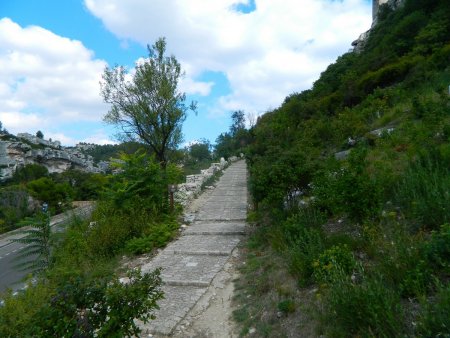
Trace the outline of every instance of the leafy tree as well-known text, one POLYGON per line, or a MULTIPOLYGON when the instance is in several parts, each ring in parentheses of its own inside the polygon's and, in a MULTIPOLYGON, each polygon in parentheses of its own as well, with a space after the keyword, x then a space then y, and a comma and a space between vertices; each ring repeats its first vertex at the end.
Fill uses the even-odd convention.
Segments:
POLYGON ((230 128, 230 133, 231 131, 232 136, 236 136, 237 133, 241 130, 245 129, 245 114, 243 111, 239 110, 232 113, 232 124, 230 128))
POLYGON ((188 107, 185 103, 186 97, 184 93, 180 93, 177 88, 179 79, 183 75, 180 64, 174 56, 165 57, 166 43, 165 38, 159 38, 152 47, 148 46, 149 58, 136 65, 133 76, 123 66, 117 66, 112 69, 106 67, 101 84, 101 94, 105 102, 111 104, 111 110, 103 117, 106 122, 120 127, 125 138, 138 140, 146 144, 155 154, 162 167, 166 167, 168 160, 168 151, 177 147, 182 140, 182 133, 181 128, 188 110, 195 111, 196 106, 193 101, 188 107), (127 80, 130 75, 132 80, 127 80))
POLYGON ((202 161, 207 160, 211 158, 210 148, 211 146, 207 140, 203 140, 199 143, 193 144, 189 147, 189 156, 195 161, 202 161))
POLYGON ((1 189, 0 192, 0 232, 5 231, 11 230, 17 227, 16 223, 24 217, 31 214, 33 208, 32 207, 29 202, 29 194, 23 186, 16 186, 12 185, 1 189))
POLYGON ((15 171, 12 178, 12 181, 18 183, 25 183, 44 177, 48 176, 48 169, 44 166, 37 164, 28 164, 22 167, 18 167, 15 171))
POLYGON ((44 138, 44 133, 43 135, 42 131, 38 130, 36 134, 36 137, 42 139, 44 138))
POLYGON ((65 183, 56 183, 51 179, 47 177, 43 177, 32 181, 27 184, 27 188, 32 196, 43 202, 47 202, 50 206, 52 210, 61 211, 60 208, 71 198, 73 194, 73 190, 69 184, 65 183))
POLYGON ((221 157, 227 158, 233 155, 234 151, 234 140, 230 133, 223 133, 218 136, 216 140, 215 151, 216 156, 220 158, 221 157))

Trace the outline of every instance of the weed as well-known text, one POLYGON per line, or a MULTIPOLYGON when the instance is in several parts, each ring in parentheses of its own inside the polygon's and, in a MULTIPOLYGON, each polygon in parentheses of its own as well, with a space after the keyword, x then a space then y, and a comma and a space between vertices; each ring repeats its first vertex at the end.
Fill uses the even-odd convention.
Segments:
POLYGON ((352 254, 346 245, 340 246, 334 246, 328 249, 319 255, 318 259, 313 262, 313 273, 315 280, 319 283, 323 283, 332 282, 336 278, 336 274, 343 274, 348 275, 352 272, 356 265, 356 262, 352 254))
POLYGON ((450 337, 450 284, 444 285, 437 283, 437 292, 434 297, 435 298, 433 302, 429 302, 424 299, 422 301, 423 305, 423 309, 419 319, 418 328, 418 334, 423 337, 450 337))
POLYGON ((295 312, 296 310, 296 306, 294 301, 292 300, 286 300, 279 302, 277 306, 278 310, 286 314, 295 312))
POLYGON ((391 337, 398 336, 401 331, 402 321, 402 311, 399 303, 400 297, 394 290, 387 288, 383 280, 379 277, 373 277, 365 276, 360 284, 353 284, 350 279, 343 275, 334 279, 325 295, 323 301, 323 312, 320 317, 322 325, 329 337, 358 336, 391 337))
POLYGON ((440 225, 450 221, 450 168, 445 166, 440 162, 439 158, 433 159, 428 156, 415 162, 412 162, 395 189, 394 196, 395 201, 401 208, 406 217, 412 225, 414 231, 422 227, 428 229, 437 229, 440 225))

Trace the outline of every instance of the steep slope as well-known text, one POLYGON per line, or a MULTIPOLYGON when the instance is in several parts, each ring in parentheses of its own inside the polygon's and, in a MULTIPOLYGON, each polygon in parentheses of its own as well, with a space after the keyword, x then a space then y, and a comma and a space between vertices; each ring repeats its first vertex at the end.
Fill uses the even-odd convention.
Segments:
POLYGON ((381 5, 377 20, 360 52, 344 54, 325 70, 310 90, 289 95, 280 107, 262 116, 255 127, 250 130, 251 140, 247 153, 250 170, 250 186, 255 212, 251 217, 260 226, 250 248, 266 260, 256 269, 266 289, 246 290, 260 306, 255 313, 249 306, 249 321, 261 321, 260 327, 282 327, 261 314, 274 312, 278 308, 287 319, 298 316, 299 294, 317 294, 313 301, 318 332, 327 336, 444 336, 449 334, 450 292, 449 280, 450 272, 450 168, 450 2, 443 0, 407 0, 397 10, 381 5), (286 268, 302 287, 297 293, 279 294, 270 302, 259 302, 269 293, 267 285, 275 283, 270 276, 276 275, 269 261, 268 246, 285 262, 286 268), (266 309, 270 303, 274 309, 266 309))

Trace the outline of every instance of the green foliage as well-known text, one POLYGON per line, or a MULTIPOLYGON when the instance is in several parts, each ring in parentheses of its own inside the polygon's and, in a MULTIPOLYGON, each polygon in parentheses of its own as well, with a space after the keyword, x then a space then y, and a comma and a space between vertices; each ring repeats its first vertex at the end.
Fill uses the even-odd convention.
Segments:
POLYGON ((140 334, 140 330, 134 320, 139 319, 146 322, 150 319, 154 319, 154 310, 158 308, 156 302, 164 296, 160 289, 161 281, 159 270, 141 275, 140 270, 128 271, 128 283, 122 283, 115 278, 112 282, 108 279, 100 279, 89 281, 79 278, 63 284, 55 290, 55 295, 43 306, 32 322, 32 327, 33 336, 61 336, 73 335, 87 337, 95 337, 128 336, 140 334))
MULTIPOLYGON (((105 198, 112 201, 116 208, 123 210, 133 210, 135 206, 143 203, 156 210, 165 210, 167 207, 167 186, 168 182, 165 173, 156 162, 142 151, 139 151, 134 154, 128 154, 122 153, 119 160, 115 164, 121 172, 112 178, 110 187, 105 192, 105 198)), ((173 167, 171 167, 170 175, 175 175, 172 171, 173 167)))
POLYGON ((336 278, 327 290, 323 298, 323 305, 321 317, 321 323, 328 337, 334 337, 353 336, 376 337, 393 337, 401 335, 402 331, 402 327, 403 313, 399 303, 400 299, 398 294, 387 288, 383 280, 378 277, 364 277, 361 283, 357 284, 352 283, 348 277, 341 276, 336 278))
POLYGON ((31 195, 40 201, 48 203, 49 206, 52 213, 60 212, 68 201, 73 197, 73 191, 70 185, 66 183, 56 183, 51 179, 47 177, 43 177, 29 182, 28 181, 27 188, 31 195))
POLYGON ((30 216, 33 208, 29 204, 29 195, 24 187, 20 186, 9 186, 0 189, 0 232, 5 232, 13 229, 17 227, 17 223, 26 216, 30 216))
MULTIPOLYGON (((323 307, 326 334, 332 336, 408 336, 416 333, 402 319, 416 316, 413 306, 405 306, 406 299, 426 299, 431 306, 445 307, 435 293, 433 279, 447 287, 449 272, 448 225, 449 221, 450 127, 448 86, 450 82, 449 62, 450 50, 450 2, 443 0, 407 0, 394 10, 387 5, 381 6, 377 24, 372 28, 361 52, 344 54, 325 70, 309 91, 289 94, 280 107, 263 114, 249 132, 249 143, 245 151, 250 174, 249 186, 256 215, 252 216, 264 229, 265 243, 275 249, 286 261, 292 274, 300 281, 300 285, 316 282, 326 284, 323 307), (301 216, 291 216, 304 203, 310 203, 308 210, 317 210, 318 222, 311 216, 312 226, 301 216), (336 153, 348 149, 349 157, 337 161, 336 153), (349 277, 350 272, 363 266, 368 274, 357 271, 349 277), (361 265, 356 263, 352 253, 361 260, 361 265), (332 230, 331 236, 322 230, 332 230)), ((423 330, 421 335, 434 336, 439 329, 423 330)), ((443 328, 442 324, 432 324, 430 311, 427 325, 443 328)))
POLYGON ((161 223, 155 224, 146 229, 144 233, 149 233, 143 237, 133 238, 127 241, 125 245, 125 252, 136 255, 149 252, 153 249, 165 246, 175 235, 179 225, 175 222, 166 221, 161 223))
POLYGON ((97 145, 91 144, 89 148, 82 151, 84 153, 93 157, 95 163, 102 161, 108 161, 112 158, 117 158, 121 152, 122 153, 133 154, 141 148, 143 147, 143 143, 133 142, 124 142, 117 144, 113 144, 97 145))
POLYGON ((42 272, 48 268, 50 264, 51 236, 50 216, 47 212, 38 215, 34 218, 28 218, 21 222, 20 227, 30 227, 15 233, 21 237, 12 239, 12 242, 20 243, 25 245, 19 252, 17 257, 21 261, 19 267, 26 271, 30 271, 36 273, 42 272))
POLYGON ((111 109, 104 117, 104 121, 122 128, 124 137, 133 139, 137 139, 147 145, 153 152, 163 168, 167 165, 169 149, 174 149, 182 142, 181 128, 188 110, 195 110, 196 106, 193 101, 189 107, 185 105, 186 95, 178 91, 178 81, 182 75, 181 66, 174 56, 165 56, 166 42, 164 38, 159 38, 153 46, 148 46, 148 59, 136 66, 131 81, 125 80, 129 74, 125 67, 117 66, 112 69, 106 67, 101 84, 101 94, 105 102, 111 105, 111 109))
POLYGON ((43 135, 42 131, 38 130, 36 133, 36 137, 42 139, 44 138, 44 133, 43 135))
POLYGON ((296 308, 295 302, 291 300, 286 300, 279 302, 277 306, 278 310, 286 314, 292 313, 295 312, 296 308))
POLYGON ((411 163, 398 183, 395 190, 394 198, 395 202, 399 205, 406 218, 410 221, 415 229, 421 228, 432 229, 436 229, 442 224, 450 221, 450 196, 447 191, 450 191, 450 168, 437 159, 429 158, 424 158, 411 163))
POLYGON ((365 164, 364 160, 366 155, 364 150, 353 150, 349 160, 348 166, 342 166, 338 165, 334 170, 324 172, 313 181, 313 193, 316 198, 315 204, 321 208, 327 209, 333 214, 338 215, 345 212, 352 220, 360 222, 365 219, 371 217, 375 217, 380 213, 382 193, 381 188, 377 182, 369 176, 365 168, 365 164))
POLYGON ((130 254, 137 255, 150 252, 154 249, 153 242, 150 237, 140 237, 138 238, 133 238, 127 241, 125 245, 125 251, 130 254))
POLYGON ((211 146, 207 140, 203 140, 199 143, 196 143, 189 146, 188 151, 189 157, 196 162, 207 160, 211 158, 211 154, 210 149, 211 146))
POLYGON ((183 169, 184 175, 199 174, 200 170, 209 168, 212 162, 212 154, 211 149, 212 147, 208 140, 203 139, 196 143, 191 145, 184 150, 184 157, 182 161, 183 165, 183 169))
POLYGON ((325 250, 324 237, 323 232, 317 227, 309 226, 310 221, 307 219, 305 223, 304 219, 309 217, 307 216, 300 214, 287 220, 284 226, 287 245, 287 250, 290 270, 292 274, 298 278, 300 283, 304 285, 309 283, 312 281, 313 267, 314 260, 325 250))
POLYGON ((245 149, 251 138, 251 133, 245 129, 245 113, 240 110, 232 113, 232 123, 229 129, 229 132, 226 132, 219 135, 216 140, 215 151, 215 157, 220 158, 222 157, 226 159, 232 156, 239 156, 239 154, 245 151, 245 149))
POLYGON ((341 274, 348 275, 352 272, 356 265, 356 262, 351 252, 346 245, 341 246, 334 246, 326 250, 321 254, 319 255, 318 259, 313 262, 313 267, 314 271, 313 273, 315 280, 319 283, 327 283, 332 282, 336 280, 336 276, 340 276, 341 274))
POLYGON ((438 283, 435 297, 435 301, 431 302, 424 300, 422 303, 423 308, 419 318, 417 333, 419 336, 426 337, 448 337, 450 334, 450 321, 449 317, 450 309, 450 284, 442 285, 438 283))
POLYGON ((52 291, 48 284, 40 283, 38 285, 32 286, 30 283, 26 289, 14 296, 12 294, 12 290, 2 296, 3 303, 0 307, 0 337, 32 337, 34 328, 31 324, 35 321, 44 305, 51 299, 52 291))
POLYGON ((441 270, 448 275, 450 275, 450 259, 449 261, 450 253, 450 224, 446 223, 440 227, 439 231, 432 231, 431 237, 424 245, 424 253, 427 260, 430 265, 436 270, 441 270))
POLYGON ((15 171, 12 178, 12 181, 16 183, 27 183, 31 181, 36 180, 43 177, 47 177, 49 173, 47 168, 38 164, 28 164, 22 167, 18 167, 15 171))
POLYGON ((109 177, 105 175, 101 174, 96 174, 88 173, 77 170, 68 170, 60 174, 52 177, 55 182, 64 184, 65 183, 71 186, 73 190, 73 199, 80 201, 93 200, 97 200, 100 196, 104 189, 107 185, 109 181, 109 177))

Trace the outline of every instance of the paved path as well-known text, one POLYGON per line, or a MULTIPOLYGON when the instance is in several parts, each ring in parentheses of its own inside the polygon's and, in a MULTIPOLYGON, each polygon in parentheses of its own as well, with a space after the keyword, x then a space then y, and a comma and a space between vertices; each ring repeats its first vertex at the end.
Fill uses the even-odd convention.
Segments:
POLYGON ((223 269, 231 254, 245 232, 245 224, 247 205, 247 192, 246 169, 245 161, 240 161, 233 164, 226 170, 209 198, 196 215, 194 222, 185 230, 180 238, 170 244, 151 261, 142 267, 143 272, 151 271, 158 267, 162 267, 162 278, 164 282, 165 299, 160 302, 160 310, 156 313, 157 319, 141 325, 143 338, 149 334, 164 335, 170 335, 178 324, 206 291, 216 274, 223 269))

